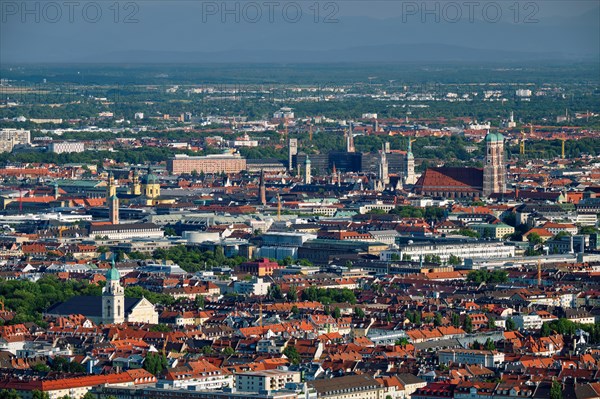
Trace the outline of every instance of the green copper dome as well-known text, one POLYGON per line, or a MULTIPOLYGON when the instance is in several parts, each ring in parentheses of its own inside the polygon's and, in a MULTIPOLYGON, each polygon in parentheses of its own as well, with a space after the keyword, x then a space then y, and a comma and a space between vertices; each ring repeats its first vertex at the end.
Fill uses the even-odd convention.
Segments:
POLYGON ((504 141, 504 137, 502 134, 498 133, 489 133, 485 138, 486 142, 495 142, 504 141))
POLYGON ((111 267, 105 276, 108 282, 109 281, 119 281, 120 279, 120 274, 116 268, 114 259, 113 257, 111 267))
POLYGON ((143 184, 159 184, 159 178, 155 175, 151 173, 145 175, 142 180, 143 184))
POLYGON ((107 281, 116 281, 120 280, 120 275, 117 269, 113 268, 112 268, 107 272, 106 277, 107 281))

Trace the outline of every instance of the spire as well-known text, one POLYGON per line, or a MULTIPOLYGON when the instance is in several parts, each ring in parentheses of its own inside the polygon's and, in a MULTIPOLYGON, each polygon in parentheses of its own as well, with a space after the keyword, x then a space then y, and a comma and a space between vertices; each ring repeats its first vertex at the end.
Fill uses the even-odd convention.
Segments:
POLYGON ((111 263, 111 267, 106 274, 106 277, 107 281, 119 281, 120 279, 120 275, 117 269, 116 270, 115 260, 115 256, 113 252, 111 263))
POLYGON ((259 184, 259 200, 262 205, 266 205, 266 187, 264 177, 264 171, 265 170, 261 169, 259 184))
POLYGON ((116 195, 116 188, 114 176, 112 172, 113 171, 110 171, 108 176, 108 180, 106 188, 106 194, 107 202, 110 197, 116 195))
POLYGON ((308 156, 306 156, 305 163, 305 184, 310 184, 312 183, 311 166, 311 162, 308 156))
POLYGON ((346 140, 346 152, 355 152, 355 148, 353 138, 353 132, 352 121, 350 121, 349 124, 349 129, 347 133, 346 140))

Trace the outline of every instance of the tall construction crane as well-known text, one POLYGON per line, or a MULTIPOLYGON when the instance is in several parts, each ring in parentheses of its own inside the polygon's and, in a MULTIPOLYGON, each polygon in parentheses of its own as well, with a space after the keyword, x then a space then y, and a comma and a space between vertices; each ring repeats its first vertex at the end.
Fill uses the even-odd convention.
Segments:
POLYGON ((63 231, 67 230, 70 228, 66 226, 61 226, 58 228, 59 234, 59 239, 62 239, 63 235, 63 231))
POLYGON ((563 137, 564 138, 560 138, 561 142, 561 158, 564 159, 565 159, 565 142, 567 139, 563 137))
POLYGON ((416 137, 415 139, 410 139, 409 137, 409 148, 412 148, 412 143, 416 142, 417 141, 416 137))

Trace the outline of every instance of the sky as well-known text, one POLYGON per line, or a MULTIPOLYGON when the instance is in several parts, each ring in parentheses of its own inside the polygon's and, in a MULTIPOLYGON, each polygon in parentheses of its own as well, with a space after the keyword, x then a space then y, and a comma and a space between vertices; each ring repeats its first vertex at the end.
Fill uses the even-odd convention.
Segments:
POLYGON ((0 64, 35 62, 47 63, 104 62, 233 62, 288 61, 299 62, 364 61, 434 61, 459 60, 474 61, 582 60, 600 62, 600 0, 579 1, 553 0, 525 1, 502 0, 380 1, 353 0, 333 1, 303 0, 177 1, 155 0, 127 1, 51 1, 0 0, 0 64))

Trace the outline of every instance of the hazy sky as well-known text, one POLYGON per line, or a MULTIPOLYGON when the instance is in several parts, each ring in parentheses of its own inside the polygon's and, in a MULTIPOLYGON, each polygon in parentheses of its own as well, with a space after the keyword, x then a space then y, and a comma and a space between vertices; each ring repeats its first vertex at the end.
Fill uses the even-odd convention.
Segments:
MULTIPOLYGON (((402 4, 404 3, 404 11, 408 7, 408 3, 416 3, 409 1, 355 1, 354 0, 339 2, 341 14, 354 16, 366 16, 383 19, 393 17, 397 17, 402 15, 403 8, 402 4)), ((599 1, 595 0, 580 0, 566 1, 543 0, 539 1, 520 1, 522 12, 528 3, 534 3, 538 6, 539 10, 536 14, 539 18, 576 16, 594 9, 598 7, 599 1)), ((502 1, 475 1, 475 3, 480 3, 482 6, 487 3, 493 3, 502 4, 504 11, 513 11, 508 9, 514 2, 510 0, 504 0, 502 1)), ((452 0, 442 1, 421 0, 415 2, 419 4, 426 3, 430 4, 429 8, 433 10, 432 4, 437 3, 441 6, 445 3, 455 3, 462 4, 466 2, 462 0, 454 2, 452 0)), ((463 5, 464 10, 468 9, 463 5)))
POLYGON ((139 52, 156 54, 151 60, 168 61, 168 52, 207 53, 206 59, 222 57, 227 52, 227 60, 235 60, 236 51, 244 61, 242 54, 255 52, 257 61, 264 57, 284 60, 291 55, 303 59, 299 52, 304 52, 307 61, 320 59, 316 52, 341 51, 355 52, 379 46, 373 53, 381 55, 385 51, 404 51, 402 46, 431 45, 480 50, 510 52, 517 54, 549 54, 549 58, 584 58, 597 61, 600 44, 600 0, 556 1, 552 0, 524 1, 503 0, 493 1, 407 1, 401 0, 379 1, 352 0, 334 1, 299 0, 181 1, 148 0, 140 1, 61 1, 44 0, 38 1, 0 0, 0 62, 55 62, 144 61, 139 52))

